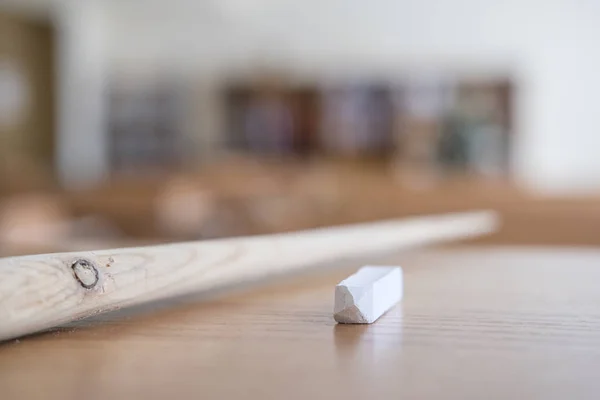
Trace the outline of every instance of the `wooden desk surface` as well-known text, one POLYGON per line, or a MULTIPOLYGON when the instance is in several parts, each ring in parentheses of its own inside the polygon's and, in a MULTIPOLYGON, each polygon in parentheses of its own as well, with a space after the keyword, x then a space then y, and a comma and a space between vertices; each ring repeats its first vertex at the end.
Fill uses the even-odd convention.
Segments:
POLYGON ((371 326, 336 325, 331 317, 334 284, 360 265, 355 264, 316 276, 309 276, 200 303, 187 303, 149 313, 109 314, 78 325, 0 345, 0 397, 4 399, 139 399, 271 398, 292 399, 331 398, 464 399, 517 398, 598 399, 600 383, 600 249, 482 248, 458 247, 417 252, 372 261, 401 264, 405 271, 406 290, 403 302, 371 326))

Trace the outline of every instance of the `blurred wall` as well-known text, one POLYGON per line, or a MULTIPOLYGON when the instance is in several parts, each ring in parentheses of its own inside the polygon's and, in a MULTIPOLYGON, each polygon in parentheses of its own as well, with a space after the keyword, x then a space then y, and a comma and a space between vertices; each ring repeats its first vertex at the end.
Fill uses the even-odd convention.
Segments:
MULTIPOLYGON (((594 1, 538 0, 375 0, 367 3, 338 0, 314 0, 299 2, 268 0, 161 1, 157 0, 106 0, 100 3, 104 20, 101 28, 96 20, 94 26, 101 31, 106 42, 102 44, 110 73, 137 70, 147 72, 169 70, 200 81, 221 80, 227 75, 266 66, 318 77, 370 72, 390 76, 402 72, 431 73, 448 68, 455 71, 486 75, 504 74, 507 70, 515 74, 518 87, 516 133, 513 164, 516 179, 532 188, 555 192, 600 189, 600 158, 595 154, 600 142, 600 121, 595 114, 595 95, 600 89, 600 49, 594 42, 600 33, 600 4, 594 1)), ((76 142, 74 135, 65 135, 63 147, 89 147, 99 145, 76 142)), ((88 49, 99 44, 83 35, 81 48, 88 49)), ((97 18, 80 14, 80 20, 97 18)))
POLYGON ((69 187, 79 187, 85 185, 91 185, 105 178, 108 171, 107 130, 106 131, 107 85, 108 45, 106 36, 108 25, 104 15, 104 9, 99 2, 87 1, 68 1, 57 6, 53 14, 57 32, 56 39, 56 78, 58 89, 56 100, 58 107, 56 165, 62 184, 69 187))

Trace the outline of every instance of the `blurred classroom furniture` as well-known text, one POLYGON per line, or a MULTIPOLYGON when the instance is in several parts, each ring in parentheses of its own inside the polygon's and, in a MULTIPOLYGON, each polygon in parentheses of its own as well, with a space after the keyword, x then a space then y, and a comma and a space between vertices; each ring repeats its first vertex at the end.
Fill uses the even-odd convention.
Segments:
MULTIPOLYGON (((393 168, 376 164, 330 161, 312 162, 260 161, 244 158, 232 158, 194 173, 165 175, 158 178, 124 178, 91 189, 74 192, 57 189, 15 194, 0 198, 0 238, 9 238, 14 231, 13 237, 37 239, 37 244, 54 243, 61 237, 67 247, 74 233, 81 239, 84 231, 91 245, 96 237, 100 247, 121 241, 135 243, 147 241, 151 243, 270 233, 393 218, 410 215, 488 208, 497 210, 504 220, 498 233, 482 240, 487 243, 506 244, 600 245, 600 206, 596 197, 577 198, 540 196, 523 191, 502 180, 484 180, 462 176, 446 179, 431 187, 410 188, 396 178, 393 168), (27 226, 49 234, 27 234, 27 226), (50 234, 58 225, 65 236, 50 234)), ((9 255, 8 244, 0 249, 0 254, 9 255)))
POLYGON ((54 179, 53 165, 55 140, 54 65, 54 38, 52 29, 49 23, 18 18, 0 11, 0 197, 4 191, 22 190, 32 184, 48 186, 54 179))

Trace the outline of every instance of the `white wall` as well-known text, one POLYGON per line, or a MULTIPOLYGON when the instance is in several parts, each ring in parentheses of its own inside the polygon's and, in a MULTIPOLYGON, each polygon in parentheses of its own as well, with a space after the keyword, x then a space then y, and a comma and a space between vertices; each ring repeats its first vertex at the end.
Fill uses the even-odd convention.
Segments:
POLYGON ((596 117, 593 93, 600 93, 600 47, 594 42, 600 35, 600 7, 594 0, 373 0, 368 2, 343 0, 307 0, 300 2, 280 0, 183 0, 167 2, 160 0, 104 0, 103 5, 106 16, 106 30, 110 33, 107 57, 113 70, 127 69, 132 66, 141 66, 148 69, 179 68, 182 74, 194 74, 197 78, 221 76, 230 71, 241 71, 266 64, 318 75, 347 73, 364 68, 389 75, 403 69, 445 66, 488 74, 510 70, 516 72, 522 89, 519 93, 517 129, 520 135, 515 145, 514 171, 516 179, 534 188, 553 192, 600 189, 600 159, 595 153, 600 144, 600 119, 596 117))
POLYGON ((102 9, 95 2, 84 0, 71 0, 57 8, 53 14, 57 28, 56 42, 57 56, 57 101, 58 107, 56 153, 58 175, 63 185, 70 188, 79 188, 100 182, 106 178, 109 166, 106 131, 106 68, 108 60, 106 54, 106 26, 102 9))
MULTIPOLYGON (((161 1, 124 0, 107 3, 111 16, 110 29, 118 39, 113 42, 112 61, 119 63, 143 61, 152 64, 184 64, 210 71, 218 69, 235 70, 243 63, 267 60, 285 66, 310 68, 347 67, 346 61, 365 63, 375 66, 393 68, 408 62, 434 61, 439 62, 454 61, 466 64, 470 61, 487 64, 513 62, 523 47, 523 36, 505 28, 516 24, 529 25, 522 19, 523 9, 522 3, 512 0, 499 4, 489 1, 467 0, 377 0, 366 3, 338 0, 311 0, 300 2, 265 0, 226 0, 210 2, 176 1, 167 6, 161 1)), ((531 29, 525 25, 526 34, 531 29)))
POLYGON ((516 166, 520 176, 533 186, 546 191, 555 192, 585 193, 600 190, 600 160, 595 153, 600 144, 600 119, 595 118, 596 110, 594 96, 600 89, 600 80, 597 73, 600 61, 600 49, 595 42, 600 32, 600 4, 595 5, 593 1, 568 2, 564 1, 543 2, 538 14, 532 13, 528 21, 534 30, 528 44, 526 56, 527 77, 522 98, 523 134, 521 143, 517 150, 516 166))

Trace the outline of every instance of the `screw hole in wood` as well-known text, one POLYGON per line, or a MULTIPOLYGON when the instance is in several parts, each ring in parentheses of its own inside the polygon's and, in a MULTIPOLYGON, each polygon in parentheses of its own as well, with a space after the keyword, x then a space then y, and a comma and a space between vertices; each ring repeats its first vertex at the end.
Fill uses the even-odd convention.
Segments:
POLYGON ((87 289, 90 289, 97 285, 99 279, 99 275, 98 271, 91 261, 83 259, 77 259, 72 265, 72 269, 75 277, 81 286, 87 289))

